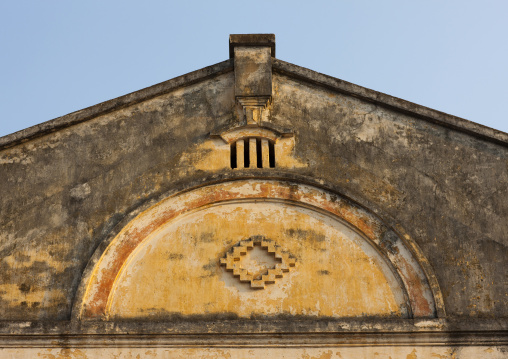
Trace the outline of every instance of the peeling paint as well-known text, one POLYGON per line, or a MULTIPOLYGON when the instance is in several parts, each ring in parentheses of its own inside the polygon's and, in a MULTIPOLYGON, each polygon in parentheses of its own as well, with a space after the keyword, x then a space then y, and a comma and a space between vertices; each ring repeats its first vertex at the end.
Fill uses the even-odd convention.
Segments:
POLYGON ((447 346, 434 348, 422 346, 404 346, 374 347, 369 348, 361 347, 342 347, 338 348, 334 346, 321 348, 179 348, 157 348, 148 350, 144 348, 97 348, 75 349, 70 348, 64 349, 39 349, 35 348, 17 349, 4 348, 0 350, 0 356, 13 359, 22 358, 67 359, 134 359, 155 357, 160 358, 182 359, 193 358, 201 359, 226 358, 265 359, 263 358, 284 359, 290 358, 299 359, 414 359, 418 358, 441 359, 467 359, 471 358, 494 359, 506 359, 506 353, 501 349, 493 349, 486 351, 481 347, 470 347, 454 348, 447 346))
POLYGON ((251 202, 239 202, 213 206, 179 218, 167 224, 148 237, 131 255, 117 276, 108 301, 107 318, 118 318, 169 317, 173 314, 186 315, 208 314, 217 315, 228 313, 244 317, 272 315, 307 315, 337 317, 362 316, 404 316, 404 296, 390 268, 366 240, 340 223, 308 210, 281 203, 265 202, 261 205, 251 202), (298 259, 298 266, 261 291, 251 288, 250 284, 240 282, 220 266, 220 260, 225 252, 240 239, 245 238, 251 233, 259 233, 272 239, 298 259), (325 237, 325 241, 310 246, 312 239, 283 235, 295 226, 325 237), (202 231, 214 234, 214 241, 204 242, 199 241, 202 231), (325 277, 315 276, 316 268, 327 268, 332 273, 325 277), (181 255, 186 258, 185 262, 174 262, 166 259, 173 254, 181 255), (202 269, 209 261, 215 264, 212 269, 202 269), (284 218, 284 221, 274 221, 273 218, 284 218), (142 297, 135 293, 146 293, 142 297))
MULTIPOLYGON (((106 316, 106 304, 122 268, 125 268, 132 253, 151 236, 159 232, 171 221, 180 222, 182 214, 194 212, 201 208, 205 209, 214 204, 241 200, 250 203, 253 199, 278 200, 289 201, 286 205, 291 207, 291 203, 300 203, 299 206, 310 206, 343 220, 361 233, 374 245, 379 245, 381 234, 385 232, 386 228, 365 211, 338 197, 312 187, 283 182, 249 180, 251 181, 238 181, 205 187, 168 198, 139 215, 136 219, 126 226, 106 250, 89 280, 83 301, 83 317, 106 316)), ((430 317, 435 315, 433 297, 421 269, 408 250, 403 250, 402 241, 398 241, 399 250, 396 254, 386 252, 385 259, 394 266, 394 272, 401 271, 396 277, 409 296, 413 311, 417 316, 430 317)), ((221 223, 219 219, 210 218, 201 224, 205 233, 217 233, 217 228, 206 228, 206 224, 221 223)), ((224 229, 232 227, 239 230, 251 219, 247 218, 237 220, 242 226, 223 225, 224 229)), ((236 242, 249 235, 246 231, 243 236, 223 239, 236 242)), ((265 231, 276 226, 270 222, 265 231)), ((189 254, 180 253, 190 261, 189 254)), ((411 309, 399 305, 402 311, 411 309)), ((263 208, 263 202, 254 208, 263 208)), ((195 237, 199 239, 200 233, 196 232, 195 237)), ((302 226, 307 221, 301 220, 302 226)), ((334 315, 333 310, 327 315, 334 315)), ((215 205, 214 210, 221 209, 215 205)), ((257 233, 263 236, 267 233, 257 233)), ((275 233, 271 236, 276 238, 275 233)))
POLYGON ((236 41, 230 60, 87 109, 81 110, 6 138, 0 151, 0 357, 91 358, 191 357, 390 358, 504 358, 508 352, 505 332, 508 303, 506 274, 508 215, 508 155, 505 134, 274 59, 273 35, 248 35, 249 42, 236 41), (269 236, 296 257, 295 267, 256 292, 218 264, 232 245, 255 234, 269 236), (255 144, 247 152, 251 158, 262 157, 262 164, 234 169, 231 149, 234 139, 255 144), (210 348, 205 346, 207 335, 219 337, 210 348), (233 333, 236 338, 234 346, 221 342, 233 333), (317 332, 327 334, 311 343, 308 336, 317 332), (263 40, 261 46, 252 46, 251 39, 263 40), (257 334, 271 332, 264 342, 257 334), (380 334, 369 342, 364 340, 374 333, 380 334))

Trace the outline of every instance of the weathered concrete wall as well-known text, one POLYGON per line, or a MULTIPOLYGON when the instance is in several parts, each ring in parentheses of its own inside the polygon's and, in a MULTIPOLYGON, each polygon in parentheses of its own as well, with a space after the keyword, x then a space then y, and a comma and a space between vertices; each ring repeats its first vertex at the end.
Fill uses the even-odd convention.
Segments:
MULTIPOLYGON (((247 56, 247 70, 252 59, 264 61, 256 76, 274 81, 260 92, 230 60, 182 79, 170 80, 165 91, 147 89, 145 99, 135 95, 97 106, 88 116, 67 126, 63 121, 53 133, 26 131, 34 136, 3 145, 0 151, 0 314, 0 333, 13 336, 0 339, 1 355, 63 357, 133 356, 137 355, 265 357, 263 342, 248 352, 239 342, 225 349, 183 349, 169 340, 163 350, 140 345, 131 349, 98 352, 86 346, 97 338, 89 335, 83 343, 72 336, 86 334, 134 336, 126 341, 133 344, 139 335, 267 333, 360 333, 395 334, 377 350, 378 339, 351 347, 352 337, 334 346, 335 335, 314 341, 304 350, 301 336, 292 342, 296 352, 271 350, 270 356, 311 358, 352 357, 505 357, 508 310, 508 200, 508 142, 486 131, 476 133, 469 123, 461 126, 421 118, 427 110, 397 107, 394 103, 323 84, 322 76, 271 58, 266 50, 261 57, 247 56), (255 293, 244 283, 258 281, 226 272, 234 269, 225 250, 255 235, 269 236, 295 256, 296 270, 265 282, 276 290, 255 293), (177 217, 162 205, 183 193, 201 204, 190 207, 184 202, 176 203, 190 212, 177 217), (27 351, 16 350, 25 336, 44 335, 27 351), (331 318, 361 318, 360 324, 325 322, 331 318), (235 82, 257 93, 243 92, 235 99, 235 82), (239 151, 250 143, 244 158, 233 158, 232 149, 239 151), (304 186, 312 187, 314 195, 298 195, 304 186), (245 191, 232 187, 243 181, 248 184, 245 191), (351 215, 344 202, 363 215, 351 215), (129 322, 138 318, 155 320, 151 323, 129 322), (178 264, 185 257, 193 271, 178 264), (298 286, 298 277, 312 284, 298 286), (252 164, 244 168, 249 152, 252 164), (255 143, 262 136, 263 150, 255 143), (230 293, 213 292, 220 287, 230 293)), ((198 336, 185 343, 190 348, 202 339, 198 336)))
POLYGON ((436 296, 419 261, 420 255, 412 255, 410 248, 372 214, 333 193, 292 182, 252 179, 219 183, 172 196, 142 212, 111 241, 104 252, 97 253, 89 265, 93 270, 85 275, 76 302, 74 317, 83 320, 106 318, 166 318, 191 316, 214 321, 227 315, 236 318, 285 317, 292 316, 299 319, 369 317, 434 318, 442 313, 442 304, 436 296), (273 265, 278 258, 280 265, 273 265))
POLYGON ((166 192, 180 182, 202 177, 203 172, 195 169, 189 159, 181 157, 207 138, 210 132, 219 125, 226 125, 234 120, 233 72, 217 78, 102 116, 0 152, 0 187, 0 318, 5 319, 33 320, 40 319, 69 319, 73 298, 83 270, 95 249, 116 224, 130 211, 159 193, 166 192))
POLYGON ((508 162, 508 148, 374 105, 279 75, 274 78, 274 97, 271 120, 282 126, 293 126, 298 132, 295 151, 300 159, 308 164, 307 168, 293 169, 303 175, 316 177, 346 191, 389 214, 416 239, 436 272, 444 296, 447 313, 452 316, 508 316, 508 277, 506 271, 508 252, 508 162))
MULTIPOLYGON (((71 304, 81 273, 94 250, 116 224, 133 209, 161 193, 213 179, 241 176, 245 173, 231 171, 225 152, 214 161, 214 140, 209 140, 209 132, 237 121, 238 110, 234 103, 233 88, 234 77, 232 73, 114 112, 2 151, 0 179, 2 184, 1 229, 1 314, 3 319, 64 319, 69 317, 71 304), (199 166, 204 157, 207 166, 199 166)), ((294 129, 296 145, 290 169, 276 168, 271 175, 302 176, 348 195, 392 217, 418 242, 435 271, 444 295, 448 316, 508 316, 508 286, 505 268, 507 259, 508 205, 504 195, 508 192, 508 151, 505 147, 346 96, 279 75, 274 75, 273 101, 265 120, 281 127, 294 129)))
POLYGON ((257 359, 265 358, 284 359, 288 358, 301 359, 369 359, 373 358, 386 359, 416 359, 423 358, 464 359, 473 358, 496 359, 506 358, 506 353, 494 347, 446 347, 403 346, 397 347, 346 348, 336 347, 312 348, 203 348, 181 349, 145 348, 106 348, 95 348, 37 349, 0 349, 0 355, 10 358, 18 358, 39 357, 51 359, 78 358, 82 359, 93 358, 119 359, 152 358, 169 358, 173 359, 196 358, 234 358, 257 359))

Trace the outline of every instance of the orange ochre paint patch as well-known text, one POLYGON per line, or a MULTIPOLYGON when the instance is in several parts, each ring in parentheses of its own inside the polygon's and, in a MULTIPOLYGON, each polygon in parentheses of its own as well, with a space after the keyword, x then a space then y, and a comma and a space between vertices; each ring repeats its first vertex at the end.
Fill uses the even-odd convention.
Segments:
MULTIPOLYGON (((168 197, 140 214, 125 227, 111 242, 96 265, 88 282, 82 303, 81 318, 105 317, 106 307, 116 280, 127 260, 143 241, 168 223, 176 220, 186 213, 194 212, 208 206, 235 201, 246 201, 259 200, 260 206, 265 200, 277 201, 306 207, 332 216, 347 223, 374 244, 379 244, 381 233, 387 229, 378 219, 361 208, 336 195, 311 186, 282 181, 258 180, 240 180, 202 187, 168 197)), ((433 316, 435 311, 432 293, 425 280, 425 276, 415 259, 408 261, 400 254, 394 253, 389 264, 393 265, 405 287, 413 313, 418 316, 425 317, 433 316)), ((410 252, 406 250, 403 254, 411 256, 410 252)))

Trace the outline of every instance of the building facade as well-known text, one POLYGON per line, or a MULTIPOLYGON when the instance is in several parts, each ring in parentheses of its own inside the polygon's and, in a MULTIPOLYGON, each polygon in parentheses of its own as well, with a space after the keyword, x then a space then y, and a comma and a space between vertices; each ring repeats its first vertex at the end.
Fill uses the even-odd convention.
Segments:
POLYGON ((230 35, 230 59, 212 66, 0 138, 0 357, 11 358, 223 358, 508 358, 508 134, 287 63, 276 58, 274 35, 230 35))

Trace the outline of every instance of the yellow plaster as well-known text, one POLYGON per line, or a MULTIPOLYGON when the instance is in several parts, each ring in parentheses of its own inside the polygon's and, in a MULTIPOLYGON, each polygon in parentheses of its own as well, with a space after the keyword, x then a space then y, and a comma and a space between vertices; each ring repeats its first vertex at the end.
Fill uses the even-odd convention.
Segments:
POLYGON ((218 315, 225 314, 245 317, 281 314, 344 317, 375 315, 388 316, 406 316, 401 306, 404 301, 403 293, 391 269, 366 239, 343 223, 322 214, 284 202, 269 202, 240 201, 212 206, 181 216, 152 233, 131 255, 118 275, 108 302, 108 314, 110 318, 163 317, 173 315, 218 315), (261 290, 252 289, 248 283, 242 283, 220 265, 220 260, 229 249, 239 241, 258 234, 273 240, 284 249, 297 258, 296 268, 261 290))
POLYGON ((490 352, 485 351, 485 347, 475 346, 443 346, 439 347, 423 346, 353 346, 337 347, 332 346, 317 348, 310 347, 306 348, 277 347, 257 348, 168 348, 160 347, 150 349, 146 348, 97 347, 85 348, 64 348, 60 349, 46 348, 0 348, 0 357, 16 359, 21 358, 71 359, 135 359, 151 357, 169 359, 186 359, 190 358, 203 359, 221 358, 250 359, 270 358, 275 359, 362 359, 407 359, 412 357, 425 358, 468 359, 472 358, 493 359, 501 359, 506 358, 506 347, 492 347, 490 352))
MULTIPOLYGON (((193 147, 190 151, 183 153, 180 159, 180 167, 191 166, 198 170, 207 171, 216 171, 226 169, 231 169, 230 150, 230 144, 226 143, 222 139, 211 138, 193 147)), ((295 137, 283 137, 276 140, 275 147, 275 168, 287 169, 307 167, 307 164, 294 156, 295 137)), ((238 167, 243 169, 243 163, 238 167)), ((251 146, 251 150, 256 148, 251 146)), ((239 158, 243 161, 243 156, 239 158)))

